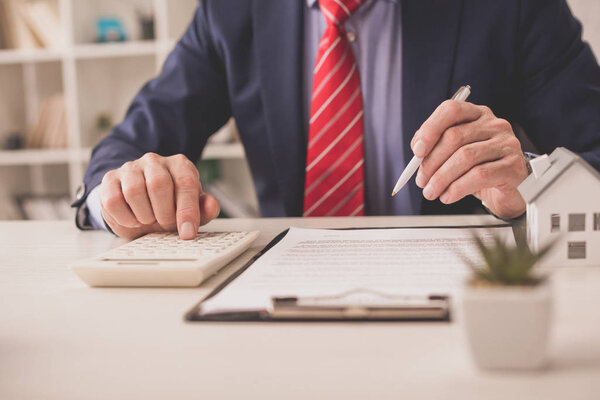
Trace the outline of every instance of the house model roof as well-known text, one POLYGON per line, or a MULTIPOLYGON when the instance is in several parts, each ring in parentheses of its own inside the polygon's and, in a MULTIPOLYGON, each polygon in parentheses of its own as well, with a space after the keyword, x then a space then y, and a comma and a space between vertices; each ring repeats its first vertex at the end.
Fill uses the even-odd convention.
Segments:
POLYGON ((560 146, 550 154, 549 159, 551 163, 551 167, 547 170, 537 179, 533 173, 519 186, 518 189, 526 203, 532 203, 566 171, 577 162, 581 165, 600 181, 600 173, 583 159, 578 155, 560 146))

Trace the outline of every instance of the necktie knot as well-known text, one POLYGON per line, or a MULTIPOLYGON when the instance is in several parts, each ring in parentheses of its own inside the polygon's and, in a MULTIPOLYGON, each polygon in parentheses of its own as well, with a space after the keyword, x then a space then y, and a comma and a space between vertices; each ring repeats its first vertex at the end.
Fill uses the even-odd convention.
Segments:
POLYGON ((328 24, 331 25, 341 26, 366 0, 319 0, 320 8, 328 24))

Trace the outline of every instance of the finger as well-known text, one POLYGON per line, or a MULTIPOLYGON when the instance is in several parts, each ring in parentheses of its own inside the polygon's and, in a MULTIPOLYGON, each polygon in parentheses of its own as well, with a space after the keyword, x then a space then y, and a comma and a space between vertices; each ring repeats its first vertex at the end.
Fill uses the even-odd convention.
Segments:
POLYGON ((124 196, 122 192, 121 183, 117 173, 114 171, 109 171, 104 178, 100 188, 100 202, 103 213, 108 214, 111 219, 117 224, 129 228, 133 228, 140 227, 141 225, 127 204, 124 196))
POLYGON ((116 230, 114 229, 118 229, 119 225, 111 215, 104 209, 102 209, 101 212, 103 218, 105 223, 114 231, 116 230))
POLYGON ((204 225, 216 218, 220 213, 220 203, 213 195, 205 194, 200 197, 200 202, 201 220, 200 225, 204 225))
POLYGON ((118 224, 107 214, 103 213, 103 217, 106 223, 113 231, 117 236, 127 239, 132 240, 137 238, 143 235, 148 233, 162 231, 161 227, 156 223, 149 225, 140 225, 140 227, 132 228, 127 228, 122 226, 118 224))
POLYGON ((443 194, 450 185, 470 170, 476 165, 497 160, 503 157, 505 153, 501 145, 501 141, 492 139, 486 141, 471 143, 461 147, 449 157, 433 175, 427 184, 423 191, 423 195, 427 200, 432 200, 443 194))
POLYGON ((150 201, 155 219, 164 230, 173 231, 176 227, 174 192, 174 187, 171 175, 166 167, 159 163, 152 162, 144 166, 144 174, 148 196, 150 201))
POLYGON ((444 132, 452 126, 477 120, 483 114, 483 108, 467 102, 452 100, 447 100, 441 104, 423 124, 411 141, 411 147, 415 155, 422 158, 426 157, 436 144, 444 132))
POLYGON ((511 179, 513 166, 517 161, 515 155, 498 160, 477 165, 472 168, 466 173, 452 183, 440 197, 440 201, 446 204, 451 204, 467 196, 478 192, 484 189, 495 188, 501 188, 507 185, 511 179))
POLYGON ((179 155, 169 159, 168 167, 174 182, 175 188, 176 216, 177 225, 180 238, 186 240, 192 239, 196 237, 200 223, 200 214, 199 199, 201 192, 201 187, 196 167, 184 156, 179 155))
POLYGON ((131 240, 136 238, 136 231, 142 228, 128 228, 121 225, 116 222, 113 217, 104 210, 102 210, 102 216, 107 226, 118 236, 127 239, 131 240))
POLYGON ((473 122, 450 127, 442 134, 441 138, 422 163, 416 178, 416 182, 418 186, 423 188, 440 167, 457 151, 463 146, 470 143, 488 140, 493 134, 480 123, 481 119, 473 122))
POLYGON ((133 164, 127 163, 122 167, 121 177, 121 184, 122 192, 128 205, 138 221, 144 225, 151 225, 156 221, 148 195, 146 188, 146 184, 144 176, 141 169, 135 167, 133 164))

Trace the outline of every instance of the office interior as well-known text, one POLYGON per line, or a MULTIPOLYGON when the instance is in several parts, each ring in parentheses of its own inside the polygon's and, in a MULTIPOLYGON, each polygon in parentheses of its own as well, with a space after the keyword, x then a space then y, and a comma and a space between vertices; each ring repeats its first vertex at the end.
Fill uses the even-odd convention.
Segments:
MULTIPOLYGON (((554 363, 537 372, 480 372, 468 358, 459 326, 443 332, 428 323, 333 324, 286 322, 281 324, 205 322, 191 326, 184 313, 247 266, 253 255, 292 223, 301 227, 350 229, 360 225, 346 219, 329 219, 321 225, 304 219, 262 218, 248 163, 233 118, 212 136, 196 164, 204 191, 218 198, 221 212, 212 226, 225 230, 262 231, 250 254, 246 253, 198 288, 90 288, 78 281, 65 264, 126 243, 109 232, 78 232, 75 225, 76 211, 71 205, 77 197, 94 147, 122 121, 136 93, 158 73, 194 15, 199 0, 0 0, 0 238, 4 238, 6 254, 0 253, 0 290, 0 311, 4 306, 6 324, 0 337, 0 398, 95 398, 134 399, 144 393, 144 398, 267 398, 314 399, 453 398, 452 387, 468 399, 547 398, 599 399, 600 338, 589 346, 589 332, 599 332, 598 295, 590 289, 600 287, 598 265, 571 277, 563 271, 556 293, 573 295, 571 300, 559 302, 561 344, 553 350, 554 363), (1 337, 10 338, 32 351, 23 355, 38 382, 28 382, 29 366, 1 337), (398 365, 397 337, 416 343, 401 345, 408 364, 398 365), (45 271, 36 246, 52 258, 52 272, 45 271), (66 284, 54 275, 59 265, 72 278, 66 284), (38 246, 24 241, 30 227, 41 230, 30 234, 33 239, 42 238, 38 246), (52 298, 48 303, 29 294, 34 290, 52 298), (79 352, 99 358, 73 362, 79 352), (73 343, 68 343, 60 326, 69 328, 73 343), (64 244, 52 239, 53 223, 64 244), (4 266, 6 276, 16 280, 15 286, 2 277, 4 266), (112 331, 124 333, 122 337, 109 337, 112 331), (163 319, 154 331, 156 315, 163 319), (21 301, 28 315, 19 313, 21 301), (78 376, 79 382, 71 381, 68 375, 78 376), (154 311, 137 314, 148 306, 154 311), (2 371, 12 378, 3 381, 2 371)), ((385 228, 391 223, 409 227, 453 226, 465 221, 474 226, 504 223, 491 215, 463 217, 365 218, 365 227, 385 228)), ((583 38, 600 61, 600 0, 566 0, 583 27, 583 38)), ((569 221, 566 215, 553 215, 550 228, 563 224, 569 221)), ((592 229, 600 232, 600 214, 596 213, 592 229)))
MULTIPOLYGON (((195 0, 159 1, 149 0, 121 1, 57 0, 48 2, 59 12, 56 21, 58 25, 46 29, 47 38, 44 43, 5 43, 0 53, 0 186, 0 220, 49 220, 74 218, 69 205, 82 179, 93 148, 123 117, 129 104, 142 85, 158 73, 165 58, 187 25, 197 4, 195 0), (121 23, 125 36, 116 43, 99 43, 98 18, 112 16, 121 23), (153 27, 151 36, 144 37, 144 13, 153 27), (64 113, 64 121, 56 121, 64 113), (49 113, 56 118, 44 118, 49 113)), ((199 164, 207 191, 221 200, 224 217, 255 217, 259 215, 257 202, 241 144, 236 139, 235 121, 231 120, 212 140, 199 164)), ((584 36, 596 51, 600 53, 600 16, 598 2, 593 0, 569 0, 570 5, 584 26, 584 36)))
MULTIPOLYGON (((81 182, 93 148, 123 118, 130 103, 143 84, 158 74, 165 59, 188 24, 197 4, 196 0, 107 0, 103 1, 79 0, 47 0, 57 15, 44 28, 45 39, 32 41, 29 34, 19 42, 10 43, 5 37, 0 52, 0 220, 65 220, 74 218, 74 212, 69 206, 81 182), (118 21, 125 35, 110 43, 100 43, 99 22, 118 21)), ((231 120, 211 140, 198 164, 206 190, 221 200, 223 217, 258 217, 260 213, 242 145, 237 139, 235 121, 231 120)), ((600 3, 595 0, 568 0, 570 6, 583 25, 583 34, 596 53, 600 54, 600 3)), ((16 25, 21 26, 26 23, 20 16, 16 25)))

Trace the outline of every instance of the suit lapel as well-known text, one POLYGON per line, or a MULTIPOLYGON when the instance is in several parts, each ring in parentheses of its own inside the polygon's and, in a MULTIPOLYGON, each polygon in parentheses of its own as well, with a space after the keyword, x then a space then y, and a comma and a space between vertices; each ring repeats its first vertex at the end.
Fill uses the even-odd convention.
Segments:
MULTIPOLYGON (((407 163, 413 157, 410 142, 415 132, 441 102, 449 98, 457 87, 452 86, 454 62, 463 4, 463 0, 404 0, 402 4, 403 58, 403 105, 402 109, 403 121, 404 156, 407 163)), ((423 197, 413 178, 408 184, 416 214, 420 211, 423 197)))
POLYGON ((300 216, 302 212, 306 145, 302 112, 303 20, 303 2, 298 0, 255 0, 253 10, 254 32, 254 44, 258 55, 259 74, 265 121, 270 148, 270 155, 274 161, 280 192, 288 216, 300 216))

